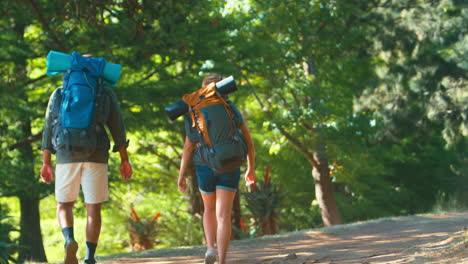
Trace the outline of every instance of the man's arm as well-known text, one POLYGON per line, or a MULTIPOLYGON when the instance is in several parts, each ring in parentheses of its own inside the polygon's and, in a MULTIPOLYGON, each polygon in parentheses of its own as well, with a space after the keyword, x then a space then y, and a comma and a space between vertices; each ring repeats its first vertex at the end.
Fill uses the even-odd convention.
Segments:
POLYGON ((43 162, 41 170, 41 177, 42 181, 48 184, 50 184, 54 179, 54 175, 51 163, 51 153, 48 149, 44 149, 43 152, 43 162))
POLYGON ((49 150, 49 154, 51 153, 55 153, 55 151, 52 144, 52 139, 53 135, 52 134, 53 122, 56 117, 57 113, 53 113, 53 111, 57 104, 60 104, 61 99, 61 95, 60 88, 57 88, 52 94, 49 99, 48 104, 45 115, 45 119, 44 126, 42 134, 42 144, 40 148, 41 150, 45 150, 45 149, 49 150))
POLYGON ((128 141, 126 138, 126 132, 123 119, 121 110, 118 104, 116 95, 109 87, 106 90, 110 100, 110 106, 109 116, 107 121, 107 125, 112 136, 114 143, 113 152, 119 152, 121 160, 120 171, 122 178, 126 182, 132 177, 133 171, 129 159, 127 149, 128 145, 128 141))
POLYGON ((107 125, 112 136, 114 142, 114 146, 112 150, 114 152, 120 152, 123 146, 125 149, 128 145, 128 142, 126 138, 126 131, 120 107, 117 101, 117 98, 114 92, 109 88, 105 88, 106 92, 109 97, 110 105, 109 114, 107 122, 107 125))
POLYGON ((52 94, 49 99, 48 105, 46 111, 44 128, 43 129, 42 145, 41 145, 40 149, 43 150, 43 163, 41 168, 41 172, 40 176, 42 181, 49 184, 54 180, 54 174, 51 162, 51 154, 55 152, 52 143, 52 124, 55 117, 54 116, 55 113, 52 112, 56 104, 60 103, 60 90, 56 89, 52 94))

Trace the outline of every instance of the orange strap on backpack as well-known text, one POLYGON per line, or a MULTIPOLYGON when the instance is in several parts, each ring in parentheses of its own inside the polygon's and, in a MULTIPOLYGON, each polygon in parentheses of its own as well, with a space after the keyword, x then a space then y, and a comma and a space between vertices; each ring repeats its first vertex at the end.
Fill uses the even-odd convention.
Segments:
POLYGON ((196 127, 198 131, 200 131, 206 144, 211 147, 212 145, 211 141, 208 134, 207 125, 206 120, 204 114, 199 111, 202 108, 213 105, 219 104, 223 104, 228 114, 230 120, 232 133, 234 137, 233 117, 229 104, 222 97, 217 95, 216 87, 214 82, 213 82, 190 94, 185 94, 181 99, 190 107, 189 110, 192 120, 192 127, 196 127))

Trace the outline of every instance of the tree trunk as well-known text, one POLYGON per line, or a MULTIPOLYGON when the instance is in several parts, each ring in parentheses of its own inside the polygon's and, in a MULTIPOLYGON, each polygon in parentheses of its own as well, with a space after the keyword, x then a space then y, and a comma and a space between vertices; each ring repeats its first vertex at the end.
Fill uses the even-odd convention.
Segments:
POLYGON ((22 263, 26 261, 43 262, 47 262, 47 260, 44 249, 42 238, 40 223, 39 202, 39 198, 35 197, 31 197, 27 193, 25 197, 21 196, 19 198, 20 202, 21 216, 20 225, 21 227, 20 244, 21 247, 19 252, 18 263, 22 263))
MULTIPOLYGON (((325 226, 329 226, 343 223, 335 200, 328 165, 328 160, 325 153, 325 145, 321 144, 320 143, 316 150, 313 150, 313 162, 311 162, 313 168, 312 173, 315 183, 315 193, 321 212, 322 220, 325 226)), ((315 56, 309 53, 304 64, 304 68, 307 75, 315 76, 316 74, 315 56)))
MULTIPOLYGON (((331 180, 328 167, 328 161, 325 152, 325 145, 321 144, 310 152, 306 144, 288 132, 282 125, 276 124, 281 134, 300 151, 303 153, 313 167, 312 175, 315 182, 315 187, 316 197, 320 207, 321 211, 322 220, 325 226, 329 226, 342 223, 341 217, 338 210, 334 196, 331 180)), ((311 54, 303 63, 305 72, 309 75, 313 75, 316 74, 315 57, 311 54)), ((243 76, 261 107, 265 112, 270 120, 275 120, 274 116, 256 94, 247 77, 243 76)), ((305 126, 305 128, 315 133, 316 129, 311 126, 305 126)), ((305 98, 307 103, 309 99, 305 98)))
POLYGON ((273 210, 268 217, 268 218, 262 220, 261 227, 261 236, 275 234, 278 232, 278 226, 276 214, 273 210))
MULTIPOLYGON (((40 200, 38 192, 34 190, 37 183, 37 179, 34 172, 34 152, 30 143, 18 148, 18 149, 22 162, 22 166, 18 172, 18 176, 22 177, 23 187, 23 191, 19 191, 17 196, 19 197, 21 213, 20 220, 20 227, 21 231, 19 240, 20 244, 20 249, 18 258, 18 262, 28 261, 47 262, 43 244, 40 223, 40 215, 39 206, 40 200)), ((27 117, 23 116, 20 120, 22 120, 19 129, 21 135, 25 138, 31 136, 31 124, 27 117)))
MULTIPOLYGON (((20 221, 20 233, 19 242, 20 246, 18 258, 19 263, 26 261, 47 262, 43 244, 40 223, 40 213, 39 209, 40 195, 36 188, 38 183, 34 169, 34 153, 30 142, 18 148, 19 156, 22 163, 17 173, 20 178, 20 184, 23 184, 22 189, 18 191, 17 195, 19 199, 21 212, 20 221)), ((18 118, 20 125, 18 128, 20 138, 28 138, 32 136, 30 114, 26 112, 20 112, 18 118)), ((27 63, 25 58, 21 58, 15 66, 16 80, 21 80, 26 79, 27 73, 26 67, 27 63)), ((14 31, 18 39, 23 40, 24 36, 25 24, 17 23, 14 27, 14 31)), ((23 87, 15 87, 15 89, 23 89, 19 93, 23 99, 27 100, 27 95, 23 87)))
POLYGON ((313 156, 317 166, 314 166, 312 173, 315 183, 315 193, 321 212, 322 220, 325 226, 329 226, 343 223, 341 217, 335 201, 330 174, 329 175, 328 161, 324 153, 324 146, 320 146, 317 150, 313 151, 313 156))
POLYGON ((188 167, 188 175, 189 175, 187 179, 187 193, 189 200, 189 207, 188 209, 190 213, 200 219, 202 218, 203 212, 203 203, 198 186, 196 174, 195 169, 193 165, 193 161, 188 167))
POLYGON ((274 234, 278 233, 278 223, 276 215, 276 213, 274 211, 270 214, 269 218, 269 222, 271 234, 274 234))

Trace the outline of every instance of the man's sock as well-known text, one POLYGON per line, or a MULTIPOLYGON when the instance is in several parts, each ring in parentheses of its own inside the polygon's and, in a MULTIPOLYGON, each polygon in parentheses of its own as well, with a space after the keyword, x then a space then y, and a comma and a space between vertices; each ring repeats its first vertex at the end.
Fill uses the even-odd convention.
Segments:
POLYGON ((88 260, 91 261, 86 263, 95 263, 95 252, 97 247, 97 243, 94 243, 87 241, 86 244, 87 245, 86 254, 85 260, 88 260))
POLYGON ((75 241, 74 237, 73 226, 69 226, 62 229, 62 231, 63 235, 65 239, 66 243, 65 245, 66 245, 70 242, 68 241, 75 241))

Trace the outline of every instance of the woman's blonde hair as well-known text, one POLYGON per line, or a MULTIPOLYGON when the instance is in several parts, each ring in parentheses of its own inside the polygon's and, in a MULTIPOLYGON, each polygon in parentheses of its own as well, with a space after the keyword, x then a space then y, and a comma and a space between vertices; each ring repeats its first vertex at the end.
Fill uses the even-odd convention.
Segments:
POLYGON ((222 80, 223 78, 223 76, 217 73, 213 73, 204 77, 202 84, 202 88, 203 87, 213 82, 218 82, 222 80))

